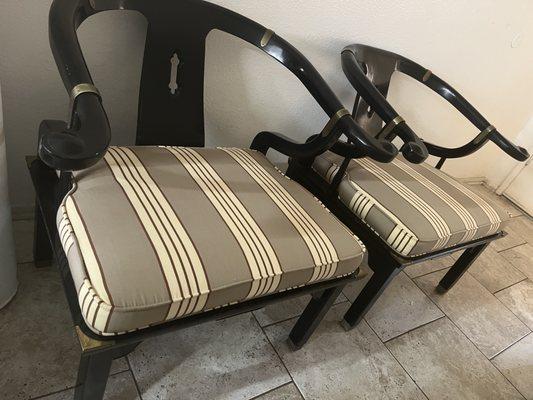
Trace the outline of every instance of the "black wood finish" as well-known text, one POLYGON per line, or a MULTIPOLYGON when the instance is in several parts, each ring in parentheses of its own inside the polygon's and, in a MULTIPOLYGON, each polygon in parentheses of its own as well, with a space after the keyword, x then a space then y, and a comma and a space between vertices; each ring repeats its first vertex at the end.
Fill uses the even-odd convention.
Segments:
POLYGON ((290 346, 293 350, 297 350, 303 347, 322 320, 339 295, 340 295, 344 286, 339 285, 325 290, 321 293, 317 292, 313 295, 311 300, 308 304, 293 328, 290 333, 288 341, 290 346))
POLYGON ((402 152, 407 159, 412 162, 421 162, 428 153, 441 158, 439 169, 447 158, 457 158, 466 156, 478 150, 490 140, 515 159, 523 162, 529 158, 527 150, 512 143, 503 136, 462 96, 453 87, 437 76, 433 72, 402 56, 388 51, 360 44, 354 44, 344 48, 341 56, 343 69, 348 79, 357 92, 353 115, 357 123, 369 133, 379 136, 385 132, 382 123, 389 124, 398 114, 386 99, 392 74, 396 71, 403 73, 415 79, 443 97, 481 131, 475 138, 465 145, 455 148, 447 148, 425 141, 420 141, 415 133, 403 122, 396 125, 387 134, 387 138, 391 140, 398 135, 405 143, 402 152), (423 146, 428 150, 419 149, 423 146))
POLYGON ((489 236, 423 255, 411 257, 406 257, 396 252, 368 226, 353 214, 351 210, 342 203, 338 197, 336 187, 329 184, 306 164, 302 164, 295 160, 290 160, 286 175, 298 182, 306 188, 324 203, 327 208, 364 242, 368 252, 368 265, 373 272, 373 275, 355 300, 350 308, 344 316, 343 325, 347 330, 353 328, 364 316, 394 277, 407 266, 413 264, 444 256, 460 251, 464 252, 441 281, 439 285, 439 291, 449 290, 453 285, 483 251, 489 243, 504 236, 505 232, 501 231, 489 236))
POLYGON ((373 305, 388 285, 401 270, 403 266, 386 257, 382 257, 379 262, 372 261, 373 274, 356 299, 353 304, 346 313, 342 322, 345 329, 348 330, 356 326, 373 305))
POLYGON ((34 231, 33 254, 34 263, 36 267, 44 267, 50 265, 53 259, 53 251, 49 241, 43 216, 39 203, 35 200, 34 225, 34 231))
POLYGON ((76 386, 74 396, 74 400, 90 400, 103 399, 113 357, 113 352, 109 351, 93 352, 89 352, 81 354, 76 386))
POLYGON ((205 43, 208 33, 215 29, 229 33, 254 45, 281 63, 298 77, 325 112, 335 123, 313 142, 299 145, 283 136, 269 132, 260 133, 254 142, 254 148, 266 152, 270 147, 292 157, 303 158, 316 155, 329 148, 343 133, 368 156, 384 162, 392 160, 398 152, 388 141, 377 139, 363 131, 348 115, 338 115, 343 106, 315 68, 296 48, 270 30, 247 18, 216 5, 200 0, 54 0, 50 12, 50 41, 55 60, 66 88, 72 99, 71 121, 63 126, 43 122, 39 142, 39 156, 48 165, 59 170, 75 170, 87 168, 103 157, 110 141, 111 133, 101 97, 94 87, 77 39, 76 30, 83 21, 90 16, 106 10, 131 10, 139 12, 148 20, 148 26, 140 89, 137 135, 137 144, 204 146, 203 92, 205 43), (80 86, 90 84, 92 89, 77 96, 73 95, 80 86), (171 59, 179 63, 174 73, 175 83, 171 83, 171 59))
POLYGON ((438 287, 440 291, 446 291, 450 289, 460 278, 467 270, 472 264, 481 254, 488 245, 488 243, 484 243, 477 246, 466 249, 456 261, 449 271, 446 273, 439 283, 438 287))

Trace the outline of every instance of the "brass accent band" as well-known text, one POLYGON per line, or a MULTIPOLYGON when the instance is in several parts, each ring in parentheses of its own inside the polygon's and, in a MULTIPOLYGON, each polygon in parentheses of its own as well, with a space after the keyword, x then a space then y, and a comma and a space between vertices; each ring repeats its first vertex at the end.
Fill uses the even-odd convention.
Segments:
POLYGON ((427 81, 432 74, 433 73, 429 70, 427 70, 423 76, 422 81, 425 82, 427 81))
POLYGON ((262 38, 260 43, 261 47, 265 47, 269 42, 274 33, 272 30, 268 29, 267 29, 264 34, 262 38))
POLYGON ((483 130, 474 138, 473 142, 477 144, 478 143, 486 138, 492 131, 496 130, 496 129, 493 125, 489 125, 483 130))
POLYGON ((82 352, 98 349, 98 348, 111 346, 115 343, 113 340, 105 341, 100 341, 89 337, 83 333, 79 326, 75 326, 76 333, 81 347, 82 352))
POLYGON ((73 87, 70 94, 71 100, 73 103, 77 97, 82 94, 88 92, 93 93, 100 97, 100 93, 98 89, 92 84, 88 83, 82 83, 73 87))
POLYGON ((330 119, 323 129, 320 135, 324 137, 330 134, 334 127, 340 119, 346 115, 351 115, 349 111, 344 108, 342 108, 336 112, 330 119))
POLYGON ((70 129, 73 123, 73 116, 75 105, 76 105, 77 97, 85 93, 91 93, 96 94, 101 99, 100 91, 92 84, 88 83, 82 83, 73 87, 70 93, 70 100, 68 120, 69 121, 68 128, 70 129))
POLYGON ((480 132, 480 134, 485 135, 486 135, 495 130, 497 129, 492 125, 487 126, 484 130, 480 132))
POLYGON ((406 121, 402 118, 402 117, 398 115, 384 126, 380 132, 379 131, 378 137, 385 137, 392 132, 393 129, 399 124, 406 121))

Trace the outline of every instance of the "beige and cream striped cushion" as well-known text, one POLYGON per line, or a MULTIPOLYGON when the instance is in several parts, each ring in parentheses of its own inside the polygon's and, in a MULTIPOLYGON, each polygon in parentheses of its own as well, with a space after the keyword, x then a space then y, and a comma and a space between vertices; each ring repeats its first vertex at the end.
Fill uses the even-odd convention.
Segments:
POLYGON ((64 200, 58 213, 58 227, 61 239, 78 292, 81 311, 88 325, 96 332, 103 335, 118 334, 233 303, 348 274, 355 271, 363 260, 364 248, 357 238, 304 189, 278 172, 262 154, 253 151, 229 148, 219 149, 168 147, 111 147, 103 159, 92 168, 74 173, 74 187, 64 200))
MULTIPOLYGON (((435 251, 493 234, 501 230, 510 216, 443 172, 427 164, 411 164, 399 155, 393 162, 384 164, 367 158, 351 160, 345 175, 339 186, 339 198, 355 215, 362 220, 396 252, 405 256, 415 256, 435 251)), ((313 169, 330 183, 343 160, 339 155, 327 152, 315 159, 313 169)))

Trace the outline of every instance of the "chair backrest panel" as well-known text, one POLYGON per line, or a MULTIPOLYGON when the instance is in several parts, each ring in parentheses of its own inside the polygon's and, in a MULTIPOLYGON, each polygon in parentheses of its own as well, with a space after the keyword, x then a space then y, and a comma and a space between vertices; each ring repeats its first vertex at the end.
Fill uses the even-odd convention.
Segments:
POLYGON ((204 82, 205 43, 208 33, 214 29, 224 31, 256 45, 260 43, 266 29, 259 24, 245 17, 219 6, 199 0, 90 0, 90 4, 94 12, 119 9, 135 10, 143 14, 148 22, 147 34, 140 87, 138 121, 136 141, 138 145, 169 145, 204 146, 204 113, 203 106, 204 82))
MULTIPOLYGON (((353 52, 361 68, 368 78, 386 99, 392 75, 397 68, 397 64, 398 60, 396 55, 383 50, 363 45, 360 44, 349 46, 353 52)), ((362 96, 357 95, 354 105, 353 114, 354 118, 358 124, 370 134, 375 136, 382 130, 383 121, 377 113, 371 109, 368 103, 364 100, 362 96)))

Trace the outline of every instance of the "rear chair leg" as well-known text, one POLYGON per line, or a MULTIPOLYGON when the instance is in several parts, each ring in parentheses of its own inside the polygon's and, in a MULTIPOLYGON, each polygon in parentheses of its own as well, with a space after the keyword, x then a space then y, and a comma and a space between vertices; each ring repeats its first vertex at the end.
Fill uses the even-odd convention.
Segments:
POLYGON ((310 301, 292 329, 288 337, 289 346, 294 350, 300 349, 308 340, 334 302, 340 294, 345 285, 343 284, 325 290, 313 295, 310 301))
POLYGON ((456 261, 450 269, 444 276, 439 283, 437 289, 442 292, 445 292, 454 286, 454 285, 467 270, 472 264, 481 254, 486 247, 487 247, 489 243, 485 243, 480 245, 466 249, 460 257, 456 261))
POLYGON ((35 203, 34 236, 33 251, 35 267, 43 267, 48 266, 52 263, 53 255, 52 247, 47 232, 43 216, 37 199, 35 203))
POLYGON ((349 330, 356 326, 376 301, 387 286, 392 280, 401 270, 401 268, 392 267, 394 268, 384 269, 376 268, 376 270, 346 313, 341 323, 346 330, 349 330))

